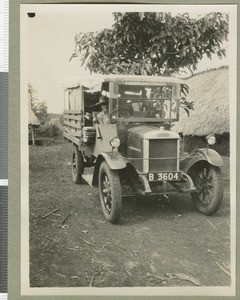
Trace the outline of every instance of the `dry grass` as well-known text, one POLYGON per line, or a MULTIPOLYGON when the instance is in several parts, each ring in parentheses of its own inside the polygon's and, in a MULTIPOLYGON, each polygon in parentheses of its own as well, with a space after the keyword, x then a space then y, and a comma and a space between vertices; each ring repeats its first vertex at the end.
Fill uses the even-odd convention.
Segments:
POLYGON ((194 76, 186 80, 190 90, 187 100, 194 102, 194 109, 189 118, 182 110, 180 114, 180 121, 175 125, 174 130, 181 132, 185 135, 203 136, 211 133, 220 134, 227 132, 229 132, 229 73, 228 67, 224 68, 212 70, 194 76))

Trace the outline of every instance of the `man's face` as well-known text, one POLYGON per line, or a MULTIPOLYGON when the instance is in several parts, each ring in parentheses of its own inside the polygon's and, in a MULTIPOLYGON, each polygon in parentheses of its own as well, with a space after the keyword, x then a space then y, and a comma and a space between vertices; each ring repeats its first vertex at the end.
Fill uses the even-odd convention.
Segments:
POLYGON ((107 105, 102 105, 102 111, 106 113, 107 111, 107 105))

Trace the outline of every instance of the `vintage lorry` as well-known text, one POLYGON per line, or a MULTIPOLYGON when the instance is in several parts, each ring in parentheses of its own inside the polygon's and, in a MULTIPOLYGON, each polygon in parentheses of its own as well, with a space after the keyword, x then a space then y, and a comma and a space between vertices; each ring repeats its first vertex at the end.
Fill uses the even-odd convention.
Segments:
POLYGON ((79 184, 84 180, 88 181, 93 186, 98 186, 101 205, 104 217, 111 223, 117 223, 121 214, 122 204, 122 197, 133 195, 144 196, 163 195, 167 198, 169 193, 190 193, 196 209, 202 213, 210 215, 217 211, 222 201, 223 195, 222 177, 220 167, 224 165, 222 159, 218 153, 209 147, 215 143, 215 135, 209 135, 206 139, 206 149, 195 149, 192 153, 180 155, 180 135, 172 130, 172 124, 179 120, 179 115, 181 94, 185 86, 184 82, 176 78, 151 76, 121 75, 108 75, 90 79, 86 78, 80 82, 67 87, 64 92, 65 109, 64 114, 64 137, 73 144, 72 159, 72 175, 74 183, 79 184), (98 100, 105 96, 108 120, 105 124, 98 121, 98 115, 101 111, 102 103, 98 100), (84 176, 84 169, 93 167, 92 174, 84 176))

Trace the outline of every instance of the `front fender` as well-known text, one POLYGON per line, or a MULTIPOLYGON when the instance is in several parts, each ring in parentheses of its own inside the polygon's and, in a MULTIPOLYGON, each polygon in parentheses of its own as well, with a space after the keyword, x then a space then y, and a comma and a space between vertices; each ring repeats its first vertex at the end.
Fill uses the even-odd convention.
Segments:
POLYGON ((207 148, 203 149, 197 149, 192 152, 187 158, 183 159, 180 163, 180 169, 187 173, 188 170, 196 163, 200 161, 206 161, 210 164, 214 166, 220 167, 223 166, 223 161, 221 157, 215 150, 211 149, 205 149, 207 148))
POLYGON ((95 165, 92 183, 93 186, 97 186, 98 184, 98 175, 100 166, 103 161, 105 161, 110 169, 114 170, 118 170, 123 169, 126 167, 126 162, 122 155, 118 152, 112 153, 102 153, 99 155, 98 156, 95 165))
POLYGON ((126 162, 122 155, 118 152, 114 153, 102 153, 97 157, 101 159, 103 158, 106 162, 109 168, 113 170, 117 170, 122 169, 126 167, 126 162), (99 157, 101 154, 102 158, 99 157))

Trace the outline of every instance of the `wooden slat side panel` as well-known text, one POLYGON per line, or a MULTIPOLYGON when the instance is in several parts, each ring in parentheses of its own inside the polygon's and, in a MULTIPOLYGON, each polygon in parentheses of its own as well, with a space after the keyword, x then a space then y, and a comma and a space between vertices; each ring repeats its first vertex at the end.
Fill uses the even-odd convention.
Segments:
POLYGON ((77 129, 81 129, 82 128, 82 124, 81 126, 80 122, 75 121, 71 122, 68 121, 64 121, 64 125, 68 126, 69 127, 77 129))
POLYGON ((65 127, 65 132, 73 136, 77 137, 81 137, 82 135, 81 131, 74 131, 70 128, 65 127))
POLYGON ((73 142, 74 143, 79 146, 80 140, 76 137, 75 137, 70 134, 66 132, 64 132, 63 135, 65 138, 73 142))
POLYGON ((82 114, 82 110, 78 109, 79 110, 64 110, 64 114, 80 114, 78 115, 82 114))
POLYGON ((83 118, 79 115, 77 115, 65 114, 64 117, 64 119, 71 120, 75 120, 79 121, 83 118))

